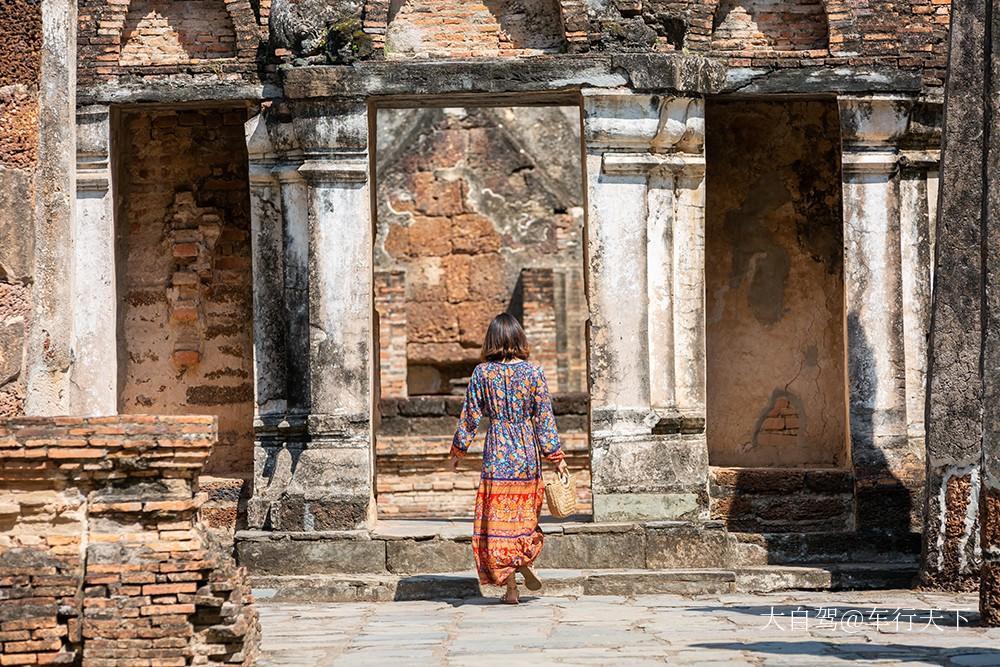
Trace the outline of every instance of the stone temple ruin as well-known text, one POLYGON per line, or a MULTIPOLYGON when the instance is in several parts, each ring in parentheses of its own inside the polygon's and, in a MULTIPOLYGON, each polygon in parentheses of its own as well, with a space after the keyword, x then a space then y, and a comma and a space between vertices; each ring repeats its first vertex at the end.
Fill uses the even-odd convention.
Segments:
MULTIPOLYGON (((485 322, 500 309, 519 314, 556 392, 556 410, 582 489, 583 522, 552 526, 545 567, 588 569, 723 568, 719 589, 811 586, 879 585, 913 580, 924 529, 924 582, 964 586, 979 572, 978 464, 927 456, 924 435, 932 279, 951 3, 940 0, 507 0, 83 0, 9 0, 0 20, 9 39, 0 96, 0 416, 215 415, 219 434, 201 478, 203 520, 234 539, 241 563, 280 591, 323 584, 331 597, 398 596, 405 575, 467 568, 467 545, 446 531, 409 532, 388 518, 440 519, 466 515, 476 472, 446 473, 447 442, 485 322)), ((614 591, 618 579, 597 577, 586 590, 614 591)))

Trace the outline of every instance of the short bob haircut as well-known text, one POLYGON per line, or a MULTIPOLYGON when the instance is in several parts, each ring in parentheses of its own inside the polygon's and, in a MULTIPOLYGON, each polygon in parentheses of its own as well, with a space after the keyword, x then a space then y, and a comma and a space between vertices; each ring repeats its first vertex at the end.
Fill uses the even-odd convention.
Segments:
POLYGON ((484 361, 502 362, 514 359, 528 360, 530 352, 526 335, 521 325, 515 317, 508 313, 503 313, 496 316, 488 327, 483 344, 481 355, 484 361))

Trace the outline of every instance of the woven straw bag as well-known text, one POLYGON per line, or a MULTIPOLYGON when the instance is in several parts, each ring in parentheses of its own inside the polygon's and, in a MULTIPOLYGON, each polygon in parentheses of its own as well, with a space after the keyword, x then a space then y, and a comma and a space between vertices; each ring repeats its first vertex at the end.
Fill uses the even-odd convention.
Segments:
POLYGON ((549 511, 552 516, 559 518, 567 517, 576 511, 576 483, 574 478, 569 472, 561 475, 557 474, 555 480, 545 483, 545 495, 549 511))
MULTIPOLYGON (((576 481, 572 474, 568 473, 563 475, 557 474, 555 481, 549 481, 544 484, 545 497, 549 512, 553 517, 564 518, 576 512, 576 481)), ((541 466, 543 458, 539 442, 535 439, 536 455, 539 472, 541 474, 541 466)))

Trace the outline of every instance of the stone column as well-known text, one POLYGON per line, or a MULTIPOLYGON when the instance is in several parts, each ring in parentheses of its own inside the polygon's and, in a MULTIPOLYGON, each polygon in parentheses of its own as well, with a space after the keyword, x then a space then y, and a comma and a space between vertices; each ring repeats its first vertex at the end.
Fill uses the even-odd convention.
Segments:
POLYGON ((270 406, 265 414, 259 401, 253 498, 247 511, 251 527, 298 531, 353 529, 371 525, 374 519, 372 434, 373 382, 372 228, 368 182, 368 112, 363 102, 326 100, 293 105, 290 124, 258 119, 248 142, 255 156, 275 155, 270 161, 257 159, 262 173, 255 178, 254 241, 260 243, 261 281, 266 292, 255 295, 255 317, 275 324, 257 323, 256 335, 266 337, 269 330, 284 332, 284 342, 257 340, 270 354, 262 363, 285 366, 268 387, 270 406), (271 260, 261 257, 273 251, 271 260))
POLYGON ((843 151, 843 187, 850 435, 852 459, 856 478, 857 526, 859 530, 872 529, 910 531, 919 506, 920 452, 913 452, 907 429, 906 356, 905 352, 898 139, 907 129, 910 100, 893 97, 840 98, 843 151))
POLYGON ((591 309, 590 355, 592 472, 595 520, 706 519, 708 457, 705 437, 704 188, 704 109, 702 99, 643 95, 614 91, 584 94, 584 113, 589 214, 588 225, 589 296, 591 309))
POLYGON ((922 473, 925 445, 926 378, 927 360, 927 336, 930 326, 931 286, 933 258, 933 216, 936 212, 936 177, 939 159, 939 150, 906 150, 902 152, 900 180, 900 225, 903 329, 904 344, 907 435, 910 453, 921 458, 920 468, 922 473))
POLYGON ((102 416, 117 414, 118 397, 116 249, 114 180, 110 154, 112 127, 111 113, 109 107, 100 105, 79 108, 76 115, 77 162, 76 199, 73 241, 72 314, 74 329, 74 362, 71 373, 70 412, 75 415, 102 416))
POLYGON ((265 116, 261 114, 253 117, 246 123, 249 166, 253 276, 255 399, 258 420, 269 421, 284 418, 287 408, 286 348, 287 326, 284 298, 284 216, 279 179, 281 164, 270 139, 265 116))
POLYGON ((76 3, 61 0, 41 0, 42 27, 41 74, 39 94, 39 140, 38 169, 36 173, 34 255, 31 326, 27 341, 25 413, 33 415, 64 415, 71 411, 70 371, 73 360, 72 286, 73 264, 72 239, 74 211, 74 183, 76 156, 76 3))

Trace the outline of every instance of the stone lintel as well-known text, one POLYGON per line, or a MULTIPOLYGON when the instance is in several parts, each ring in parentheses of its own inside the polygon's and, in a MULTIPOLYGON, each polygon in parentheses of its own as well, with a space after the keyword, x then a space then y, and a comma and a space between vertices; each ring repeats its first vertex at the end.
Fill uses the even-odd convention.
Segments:
POLYGON ((719 93, 736 96, 827 94, 919 94, 922 90, 921 70, 917 69, 904 69, 882 66, 808 66, 797 68, 745 68, 733 67, 727 69, 725 82, 719 93))
POLYGON ((209 83, 175 74, 170 80, 157 81, 149 79, 134 83, 105 83, 88 86, 80 86, 77 91, 78 101, 82 104, 177 104, 210 103, 220 106, 246 106, 262 99, 281 97, 281 89, 271 84, 243 81, 214 81, 209 83))
POLYGON ((422 104, 452 106, 503 106, 520 103, 553 104, 577 103, 573 95, 584 89, 610 89, 622 87, 659 92, 682 91, 698 94, 711 93, 722 87, 726 68, 718 61, 698 56, 675 54, 616 54, 598 56, 558 55, 528 58, 486 58, 471 60, 425 60, 366 62, 348 66, 313 66, 282 69, 284 93, 290 99, 320 98, 350 95, 379 98, 379 104, 391 105, 419 100, 422 104))

